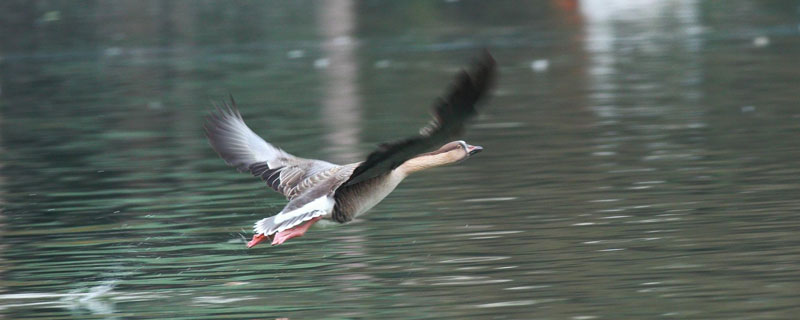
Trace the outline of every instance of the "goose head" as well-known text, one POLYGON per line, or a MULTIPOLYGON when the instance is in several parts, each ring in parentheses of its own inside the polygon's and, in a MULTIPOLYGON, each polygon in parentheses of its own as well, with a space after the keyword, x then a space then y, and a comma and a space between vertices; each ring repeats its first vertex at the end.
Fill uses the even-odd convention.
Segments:
POLYGON ((465 160, 471 156, 483 150, 484 147, 467 144, 464 140, 459 140, 448 143, 444 145, 437 150, 432 153, 437 154, 442 154, 447 155, 447 158, 454 159, 453 163, 465 160))
POLYGON ((447 143, 438 149, 428 153, 421 154, 405 162, 400 168, 407 173, 411 173, 422 170, 434 167, 460 162, 465 160, 471 156, 483 150, 481 146, 470 145, 462 140, 447 143))

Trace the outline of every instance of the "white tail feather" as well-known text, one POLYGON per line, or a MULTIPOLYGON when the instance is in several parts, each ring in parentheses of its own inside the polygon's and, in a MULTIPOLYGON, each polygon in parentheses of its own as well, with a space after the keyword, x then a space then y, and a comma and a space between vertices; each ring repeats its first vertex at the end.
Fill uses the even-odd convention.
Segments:
POLYGON ((254 224, 254 232, 257 234, 263 234, 267 236, 286 230, 299 225, 311 219, 329 214, 333 208, 335 202, 333 198, 328 196, 322 196, 296 209, 284 212, 283 211, 272 217, 262 219, 254 224))

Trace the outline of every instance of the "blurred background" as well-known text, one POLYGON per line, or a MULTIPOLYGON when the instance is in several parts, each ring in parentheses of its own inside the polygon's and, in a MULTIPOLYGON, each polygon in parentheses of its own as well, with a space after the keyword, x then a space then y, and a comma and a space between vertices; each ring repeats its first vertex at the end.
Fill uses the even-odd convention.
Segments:
POLYGON ((800 141, 800 1, 659 1, 653 0, 451 1, 15 1, 0 2, 0 319, 114 319, 147 318, 194 319, 379 319, 789 319, 800 313, 800 141), (429 119, 428 106, 481 48, 489 48, 499 64, 500 78, 493 96, 464 138, 486 150, 465 162, 412 176, 368 215, 353 224, 317 229, 283 246, 244 248, 254 221, 278 212, 286 202, 256 179, 226 166, 206 143, 201 126, 212 103, 234 95, 248 124, 260 135, 293 154, 343 163, 360 160, 378 143, 413 134, 429 119))

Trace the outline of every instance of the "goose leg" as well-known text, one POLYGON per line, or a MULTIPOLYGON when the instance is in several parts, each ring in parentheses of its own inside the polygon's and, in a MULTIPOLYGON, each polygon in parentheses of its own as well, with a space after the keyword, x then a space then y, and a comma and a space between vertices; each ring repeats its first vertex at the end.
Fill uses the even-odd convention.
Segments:
POLYGON ((270 238, 270 236, 266 236, 263 234, 257 234, 253 236, 252 240, 247 243, 247 247, 250 248, 256 245, 262 241, 265 240, 269 240, 270 238))
POLYGON ((279 232, 275 234, 271 245, 279 245, 292 238, 302 236, 311 226, 323 217, 316 217, 301 225, 279 232))

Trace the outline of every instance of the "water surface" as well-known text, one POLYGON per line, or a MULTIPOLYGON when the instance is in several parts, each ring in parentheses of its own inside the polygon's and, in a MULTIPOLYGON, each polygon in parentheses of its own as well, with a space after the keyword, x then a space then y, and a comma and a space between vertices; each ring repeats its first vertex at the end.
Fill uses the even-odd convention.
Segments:
POLYGON ((162 318, 181 319, 626 319, 788 319, 800 312, 800 197, 800 114, 798 92, 800 85, 800 16, 797 1, 569 1, 291 2, 95 1, 91 2, 25 2, 1 4, 0 97, 0 317, 12 319, 162 318), (491 47, 502 73, 493 98, 464 138, 486 150, 467 162, 414 175, 368 215, 353 224, 316 229, 279 247, 244 248, 254 221, 279 211, 286 202, 257 180, 226 166, 205 141, 201 124, 212 103, 234 95, 247 122, 258 133, 293 154, 343 163, 360 160, 378 143, 415 133, 428 120, 428 107, 458 69, 483 47, 491 47))

